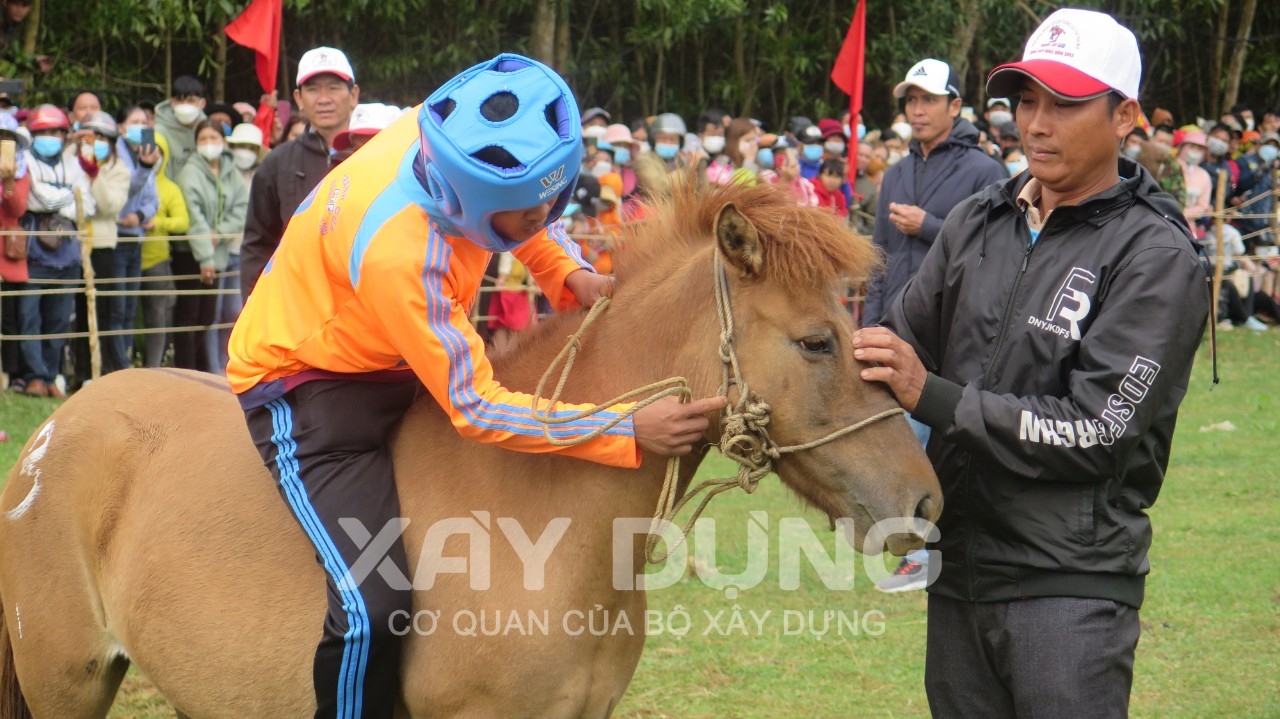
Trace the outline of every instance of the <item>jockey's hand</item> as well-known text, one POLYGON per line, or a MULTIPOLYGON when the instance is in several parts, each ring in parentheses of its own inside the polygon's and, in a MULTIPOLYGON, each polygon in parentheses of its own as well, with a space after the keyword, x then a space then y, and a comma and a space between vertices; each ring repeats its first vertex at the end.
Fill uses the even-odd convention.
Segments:
POLYGON ((598 274, 581 268, 569 274, 565 279, 564 284, 573 294, 581 306, 589 307, 602 297, 611 297, 614 290, 614 280, 612 276, 598 274))
POLYGON ((662 456, 679 456, 689 454, 702 439, 711 423, 707 413, 718 412, 727 406, 728 400, 724 397, 714 397, 681 403, 678 398, 668 396, 635 412, 633 419, 637 443, 642 450, 662 456))
POLYGON ((885 327, 870 327, 857 330, 853 335, 854 357, 865 365, 860 372, 861 379, 868 381, 878 381, 886 384, 904 409, 912 413, 918 405, 928 373, 911 345, 885 327))

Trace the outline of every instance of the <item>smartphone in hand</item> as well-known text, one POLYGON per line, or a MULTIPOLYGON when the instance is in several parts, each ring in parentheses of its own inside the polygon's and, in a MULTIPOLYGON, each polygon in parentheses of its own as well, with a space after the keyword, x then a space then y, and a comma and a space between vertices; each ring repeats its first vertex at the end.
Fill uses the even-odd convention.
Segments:
POLYGON ((145 151, 155 147, 155 131, 153 127, 144 127, 141 131, 141 140, 140 147, 145 151))

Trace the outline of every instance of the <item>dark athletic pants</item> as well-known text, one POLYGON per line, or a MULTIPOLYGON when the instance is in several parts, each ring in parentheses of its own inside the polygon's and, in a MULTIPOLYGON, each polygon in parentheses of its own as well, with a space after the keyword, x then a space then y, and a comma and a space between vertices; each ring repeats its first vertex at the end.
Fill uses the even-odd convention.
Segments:
POLYGON ((1127 717, 1135 649, 1139 634, 1138 609, 1111 600, 1065 597, 1051 597, 988 603, 965 602, 929 594, 925 686, 933 719, 1109 719, 1127 717))
MULTIPOLYGON (((387 522, 400 517, 388 441, 391 429, 401 418, 422 386, 416 380, 400 382, 312 381, 303 384, 265 406, 245 411, 249 429, 289 508, 316 549, 317 558, 327 575, 328 609, 314 663, 314 684, 318 702, 317 719, 392 718, 399 686, 400 639, 390 631, 390 615, 397 610, 411 611, 411 590, 391 587, 379 571, 372 571, 356 585, 348 572, 363 552, 338 519, 355 518, 370 535, 357 537, 362 545, 377 537, 387 522)), ((397 539, 386 554, 405 578, 410 577, 402 543, 397 539)))

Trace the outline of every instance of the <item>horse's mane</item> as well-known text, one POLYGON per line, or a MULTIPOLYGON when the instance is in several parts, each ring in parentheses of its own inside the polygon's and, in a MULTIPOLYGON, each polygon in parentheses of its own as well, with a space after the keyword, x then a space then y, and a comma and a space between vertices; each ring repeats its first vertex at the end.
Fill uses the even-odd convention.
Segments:
MULTIPOLYGON (((633 281, 651 285, 661 282, 661 277, 715 243, 715 220, 726 203, 733 203, 736 209, 752 223, 759 235, 764 279, 788 287, 806 288, 838 286, 865 278, 880 265, 879 253, 868 239, 853 232, 842 218, 825 209, 798 206, 789 191, 773 185, 746 186, 737 184, 709 186, 693 182, 691 178, 674 174, 671 194, 646 203, 643 220, 630 224, 613 256, 619 291, 633 281)), ((583 312, 558 314, 518 335, 515 345, 494 356, 495 361, 506 366, 512 357, 534 351, 555 352, 578 324, 583 312)))
POLYGON ((653 200, 646 207, 644 220, 631 226, 622 248, 613 257, 619 284, 646 268, 666 264, 675 258, 681 261, 715 242, 714 224, 721 209, 729 202, 754 225, 759 235, 763 261, 763 279, 787 287, 816 285, 864 278, 881 264, 879 255, 872 243, 850 230, 844 219, 825 209, 799 206, 785 188, 764 184, 749 186, 739 184, 699 186, 687 180, 674 182, 671 195, 653 200))

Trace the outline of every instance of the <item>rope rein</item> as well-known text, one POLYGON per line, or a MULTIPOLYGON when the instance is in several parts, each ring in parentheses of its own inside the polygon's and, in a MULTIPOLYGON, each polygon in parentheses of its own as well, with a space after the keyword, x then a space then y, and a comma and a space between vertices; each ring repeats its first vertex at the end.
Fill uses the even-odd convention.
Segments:
MULTIPOLYGON (((891 408, 804 444, 779 446, 768 433, 771 408, 763 399, 751 392, 742 374, 734 344, 734 322, 726 272, 720 254, 717 250, 713 255, 714 291, 720 332, 719 353, 723 377, 716 395, 729 398, 730 387, 737 387, 737 396, 722 413, 719 447, 721 454, 739 465, 737 476, 705 480, 681 497, 677 497, 680 471, 680 457, 668 457, 662 489, 646 540, 645 555, 649 564, 661 563, 683 544, 697 520, 714 497, 737 486, 749 494, 754 493, 761 478, 773 472, 773 461, 784 455, 814 448, 848 435, 889 417, 905 413, 901 407, 891 408), (656 550, 663 531, 692 499, 706 492, 673 542, 660 555, 656 550)), ((667 396, 678 396, 683 404, 693 397, 685 377, 673 377, 646 385, 584 410, 556 417, 551 414, 567 381, 586 333, 608 306, 611 299, 604 297, 595 302, 584 320, 543 374, 533 395, 531 416, 540 424, 545 439, 554 446, 575 446, 599 437, 643 408, 667 396), (569 439, 556 438, 550 433, 553 427, 598 415, 610 407, 645 396, 628 410, 587 434, 569 439), (544 391, 556 368, 561 368, 559 378, 550 397, 543 401, 544 391)))

